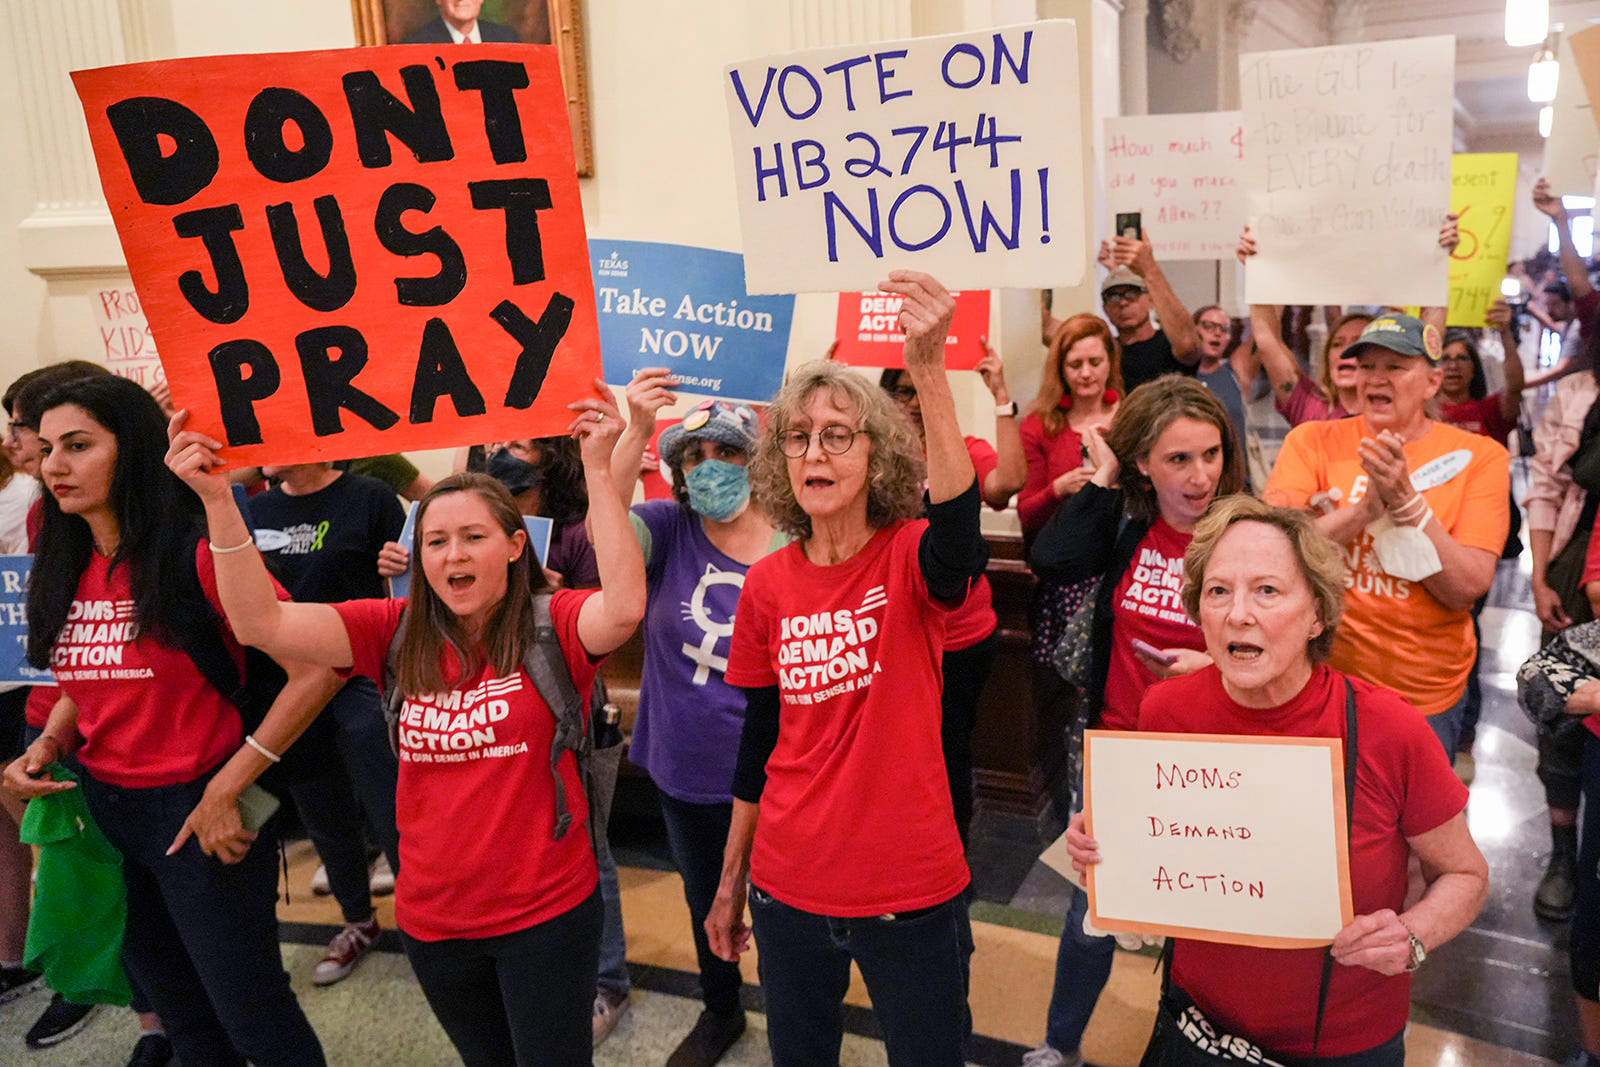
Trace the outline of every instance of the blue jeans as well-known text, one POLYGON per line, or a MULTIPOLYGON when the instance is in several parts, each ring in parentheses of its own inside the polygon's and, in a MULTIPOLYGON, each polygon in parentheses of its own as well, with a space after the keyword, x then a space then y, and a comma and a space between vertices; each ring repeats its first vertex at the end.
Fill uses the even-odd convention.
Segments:
POLYGON ((1425 717, 1427 723, 1445 748, 1447 762, 1453 763, 1457 750, 1457 746, 1463 727, 1466 706, 1469 699, 1469 692, 1463 691, 1454 704, 1445 711, 1425 717))
POLYGON ((961 894, 939 905, 902 915, 859 918, 826 917, 788 906, 752 884, 749 897, 768 1018, 768 1038, 773 1067, 837 1067, 843 1035, 842 1003, 849 984, 851 961, 859 967, 883 1032, 889 1067, 963 1067, 972 1026, 966 998, 969 961, 962 943, 959 915, 967 906, 961 894))
POLYGON ((703 1001, 707 1009, 722 1015, 730 1015, 743 1011, 740 996, 742 976, 738 965, 721 959, 711 952, 704 926, 720 881, 723 853, 731 823, 732 803, 700 804, 677 800, 661 790, 659 797, 672 858, 683 880, 685 898, 689 908, 694 942, 696 947, 703 1001))
POLYGON ((607 840, 609 817, 623 747, 621 743, 593 751, 590 763, 591 780, 590 799, 595 829, 595 847, 603 914, 603 923, 599 951, 598 987, 619 996, 627 996, 632 988, 626 961, 626 948, 617 867, 607 840))
POLYGON ((149 998, 184 1064, 242 1067, 247 1059, 259 1067, 321 1067, 325 1062, 322 1048, 292 991, 281 961, 276 913, 277 865, 276 836, 270 821, 240 864, 226 865, 204 855, 193 838, 171 858, 164 853, 205 791, 206 778, 170 787, 125 789, 101 783, 86 773, 79 778, 91 813, 107 840, 122 853, 127 890, 127 920, 123 956, 125 965, 149 998))
POLYGON ((1065 926, 1059 943, 1054 984, 1047 1015, 1046 1044, 1064 1054, 1077 1050, 1096 1003, 1110 976, 1116 944, 1111 936, 1089 936, 1082 929, 1088 905, 1086 892, 1074 886, 1065 919, 1065 926))

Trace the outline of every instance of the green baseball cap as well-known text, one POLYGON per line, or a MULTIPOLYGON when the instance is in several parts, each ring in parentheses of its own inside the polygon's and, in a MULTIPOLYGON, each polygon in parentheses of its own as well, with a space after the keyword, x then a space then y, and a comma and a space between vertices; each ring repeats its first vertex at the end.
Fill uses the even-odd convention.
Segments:
POLYGON ((1383 349, 1402 355, 1424 357, 1431 364, 1437 364, 1442 356, 1442 339, 1436 327, 1422 322, 1416 317, 1399 313, 1388 313, 1372 320, 1343 354, 1348 358, 1357 358, 1365 349, 1383 349))

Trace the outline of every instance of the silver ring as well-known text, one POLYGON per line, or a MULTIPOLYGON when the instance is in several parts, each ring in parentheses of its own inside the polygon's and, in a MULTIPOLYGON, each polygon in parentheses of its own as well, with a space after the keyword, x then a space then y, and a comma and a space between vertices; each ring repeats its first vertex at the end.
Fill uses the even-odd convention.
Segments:
POLYGON ((605 418, 604 412, 599 411, 594 411, 595 422, 603 422, 605 418))

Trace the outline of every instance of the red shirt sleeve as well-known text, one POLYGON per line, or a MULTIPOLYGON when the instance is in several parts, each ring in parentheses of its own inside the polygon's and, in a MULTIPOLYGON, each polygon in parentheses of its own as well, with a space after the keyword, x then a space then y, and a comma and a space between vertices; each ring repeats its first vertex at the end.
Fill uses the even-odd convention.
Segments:
POLYGON ((770 650, 772 646, 771 631, 773 619, 765 588, 778 568, 770 562, 797 548, 790 546, 766 557, 750 567, 738 603, 725 678, 728 684, 748 688, 766 687, 778 684, 778 677, 770 650))
POLYGON ((345 625, 352 652, 352 665, 349 673, 370 678, 382 686, 385 662, 390 643, 399 623, 407 601, 399 599, 367 599, 331 604, 345 625))
POLYGON ((979 490, 981 495, 984 482, 990 472, 994 471, 998 465, 997 452, 989 443, 978 437, 966 436, 965 443, 974 469, 979 490))

